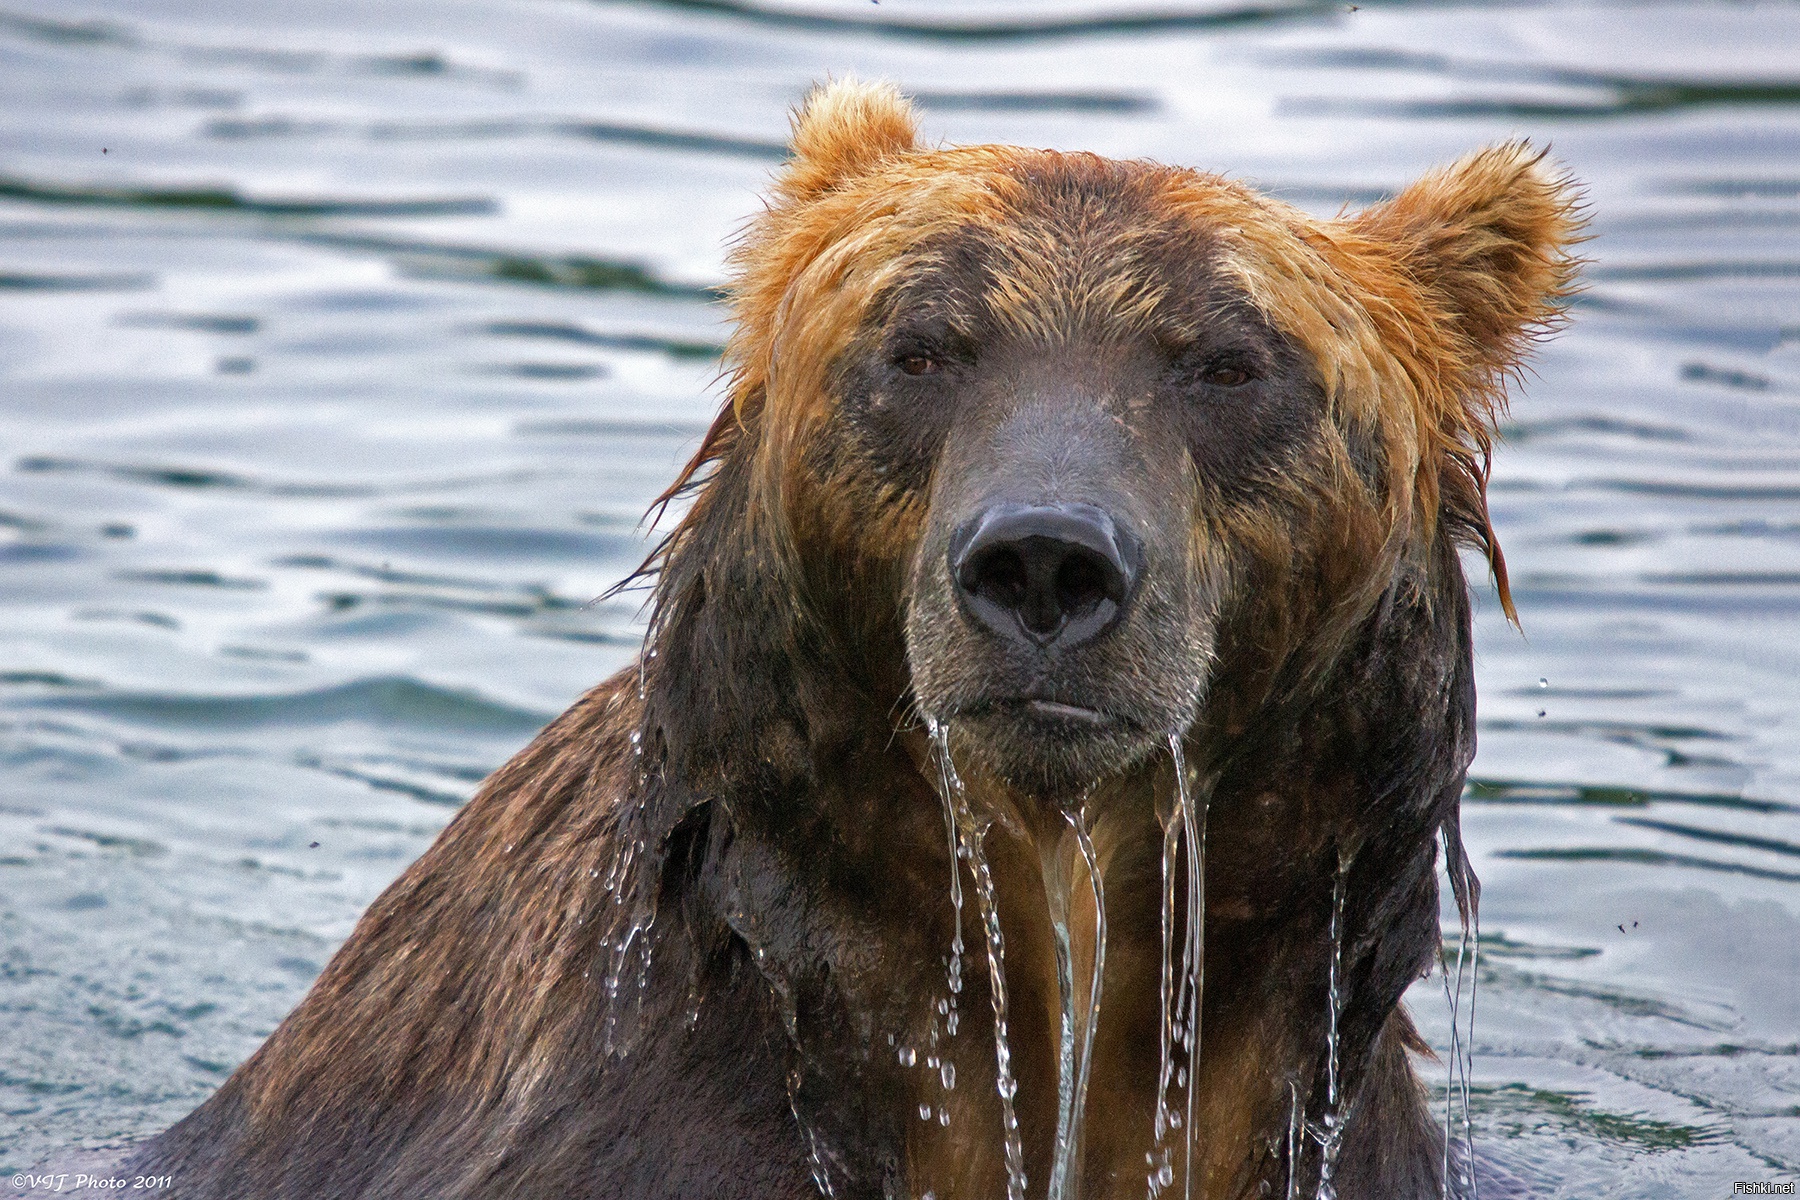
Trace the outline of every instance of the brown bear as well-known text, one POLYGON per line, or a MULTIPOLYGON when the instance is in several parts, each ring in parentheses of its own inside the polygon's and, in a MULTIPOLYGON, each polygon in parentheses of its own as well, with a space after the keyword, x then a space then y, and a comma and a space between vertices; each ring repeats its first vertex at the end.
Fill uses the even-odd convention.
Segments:
POLYGON ((1459 798, 1474 742, 1469 598, 1457 548, 1483 553, 1512 612, 1484 490, 1502 386, 1572 287, 1575 192, 1523 144, 1481 150, 1363 213, 1321 221, 1214 174, 1006 145, 930 149, 893 89, 842 82, 816 92, 795 122, 791 158, 735 255, 729 401, 665 500, 693 502, 651 561, 655 619, 637 664, 587 694, 490 780, 425 855, 376 901, 300 1006, 208 1102, 136 1154, 134 1171, 173 1175, 175 1197, 1050 1198, 1441 1195, 1453 1171, 1408 1054, 1426 1052, 1400 1001, 1439 955, 1438 842, 1465 919, 1477 896, 1458 831, 1459 798))

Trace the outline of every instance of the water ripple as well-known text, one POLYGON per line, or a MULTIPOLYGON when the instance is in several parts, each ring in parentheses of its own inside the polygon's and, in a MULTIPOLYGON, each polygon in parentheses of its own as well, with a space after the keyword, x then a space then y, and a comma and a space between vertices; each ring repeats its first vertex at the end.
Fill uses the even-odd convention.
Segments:
POLYGON ((1293 0, 1289 3, 1221 4, 1196 11, 1126 11, 1093 15, 980 20, 912 19, 887 15, 853 16, 840 12, 775 7, 742 0, 633 0, 644 7, 737 18, 772 28, 945 42, 983 42, 1048 41, 1100 35, 1135 35, 1234 28, 1342 15, 1347 5, 1329 0, 1293 0))
POLYGON ((496 211, 495 201, 486 197, 403 199, 329 198, 289 199, 253 198, 229 188, 142 188, 40 183, 0 176, 0 199, 59 205, 83 205, 236 211, 268 216, 307 217, 350 216, 373 217, 432 217, 486 215, 496 211))
POLYGON ((221 729, 279 725, 306 726, 348 722, 438 730, 521 735, 534 732, 554 715, 531 711, 483 697, 472 691, 434 686, 407 676, 371 678, 309 691, 258 695, 217 695, 164 692, 106 692, 80 697, 47 697, 21 702, 38 707, 78 711, 157 726, 221 729))
POLYGON ((1745 876, 1764 880, 1788 883, 1800 883, 1800 872, 1787 872, 1740 863, 1635 847, 1594 846, 1590 847, 1561 847, 1537 849, 1499 849, 1492 852, 1494 857, 1521 860, 1574 862, 1603 862, 1662 867, 1678 867, 1745 876))

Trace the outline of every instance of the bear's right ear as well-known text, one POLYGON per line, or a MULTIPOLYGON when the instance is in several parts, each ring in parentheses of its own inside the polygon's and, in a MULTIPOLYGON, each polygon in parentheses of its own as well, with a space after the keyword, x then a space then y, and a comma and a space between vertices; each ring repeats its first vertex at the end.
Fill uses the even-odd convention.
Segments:
POLYGON ((815 87, 794 119, 790 145, 794 156, 777 179, 774 190, 785 203, 802 203, 878 168, 884 160, 918 149, 918 130, 913 106, 891 83, 868 84, 849 78, 815 87))
MULTIPOLYGON (((1422 326, 1411 331, 1434 345, 1445 358, 1441 365, 1469 399, 1494 401, 1499 376, 1518 367, 1532 339, 1557 323, 1581 263, 1569 251, 1583 237, 1580 192, 1569 178, 1550 167, 1545 154, 1520 141, 1481 150, 1414 183, 1391 200, 1356 216, 1352 226, 1383 245, 1420 291, 1415 301, 1422 326)), ((1492 419, 1492 410, 1467 416, 1492 419)))

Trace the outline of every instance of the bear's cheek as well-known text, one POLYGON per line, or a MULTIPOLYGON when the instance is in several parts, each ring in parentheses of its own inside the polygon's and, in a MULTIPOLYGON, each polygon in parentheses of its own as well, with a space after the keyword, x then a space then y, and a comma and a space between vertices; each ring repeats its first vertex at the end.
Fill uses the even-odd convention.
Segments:
POLYGON ((838 460, 839 473, 863 476, 868 484, 883 490, 924 493, 931 485, 933 469, 949 434, 954 408, 940 396, 909 395, 853 377, 846 380, 837 402, 830 436, 832 457, 838 460))
POLYGON ((838 575, 855 577, 882 592, 881 599, 899 603, 907 571, 926 520, 926 505, 919 495, 873 484, 865 478, 812 478, 790 492, 790 527, 801 562, 831 564, 838 575))
POLYGON ((783 488, 787 522, 803 561, 834 564, 836 574, 856 576, 884 602, 900 605, 908 573, 929 519, 929 496, 935 463, 948 434, 949 416, 946 406, 886 391, 854 372, 838 372, 828 416, 812 425, 803 451, 786 467, 783 488))
POLYGON ((1325 399, 1316 385, 1274 378, 1225 395, 1189 398, 1175 407, 1177 434, 1186 445, 1202 487, 1220 503, 1248 507, 1265 502, 1271 494, 1291 489, 1319 452, 1325 433, 1325 399))
POLYGON ((826 431, 788 471, 782 490, 786 524, 796 560, 815 578, 813 590, 831 605, 851 605, 864 612, 885 611, 897 621, 903 605, 907 574, 928 516, 923 493, 897 485, 876 468, 861 449, 837 428, 826 431))

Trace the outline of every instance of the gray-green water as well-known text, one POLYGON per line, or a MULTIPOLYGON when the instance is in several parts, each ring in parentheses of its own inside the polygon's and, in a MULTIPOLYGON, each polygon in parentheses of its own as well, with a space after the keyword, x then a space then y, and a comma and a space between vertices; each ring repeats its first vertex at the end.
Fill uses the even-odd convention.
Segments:
MULTIPOLYGON (((363 908, 532 729, 631 656, 640 628, 632 603, 587 605, 642 555, 638 516, 693 445, 713 404, 722 249, 779 157, 787 107, 825 73, 891 77, 919 96, 931 136, 1093 149, 1225 169, 1320 212, 1369 200, 1476 144, 1522 134, 1546 143, 1591 189, 1594 263, 1571 330, 1543 351, 1495 463, 1494 518, 1513 564, 1523 637, 1483 598, 1478 632, 1483 724, 1464 824, 1485 889, 1472 1101, 1477 1136, 1552 1195, 1703 1198, 1800 1171, 1800 8, 1790 4, 1252 4, 587 0, 0 1, 0 1165, 9 1173, 65 1148, 158 1130, 206 1096, 292 1006, 363 908)), ((1448 1046, 1448 1007, 1434 979, 1412 1001, 1433 1041, 1448 1046)))

